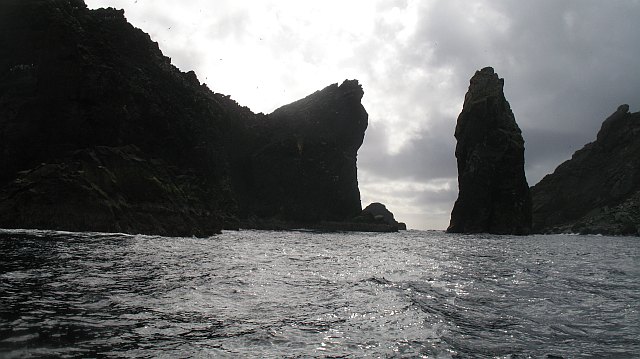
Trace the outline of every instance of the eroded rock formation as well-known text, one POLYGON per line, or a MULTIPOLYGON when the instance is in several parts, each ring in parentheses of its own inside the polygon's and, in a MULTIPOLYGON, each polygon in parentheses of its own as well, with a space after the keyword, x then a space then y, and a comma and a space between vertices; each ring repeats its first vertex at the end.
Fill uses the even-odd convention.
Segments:
POLYGON ((503 91, 504 80, 499 78, 492 68, 487 67, 476 72, 471 79, 469 88, 464 101, 463 109, 457 120, 455 135, 457 142, 455 154, 457 159, 459 194, 452 212, 448 232, 461 233, 528 234, 531 226, 531 198, 524 171, 524 140, 503 91))
POLYGON ((240 183, 246 196, 240 202, 241 210, 249 215, 264 218, 284 219, 302 222, 315 222, 319 220, 342 221, 352 218, 361 211, 360 196, 358 187, 356 162, 357 152, 363 141, 368 122, 368 116, 361 102, 364 90, 356 80, 331 85, 300 100, 276 110, 265 119, 250 122, 250 132, 244 135, 252 140, 246 144, 246 157, 237 162, 242 168, 234 183, 240 183))
POLYGON ((114 231, 170 235, 208 235, 219 232, 223 227, 236 228, 247 219, 263 218, 310 223, 327 220, 340 221, 356 216, 361 210, 356 174, 356 154, 367 126, 367 114, 360 102, 364 92, 356 80, 334 85, 268 115, 256 114, 224 95, 212 92, 191 72, 183 73, 173 66, 147 34, 129 24, 122 11, 111 9, 88 10, 83 0, 9 0, 0 2, 0 191, 0 227, 114 231))
POLYGON ((588 144, 573 154, 572 158, 558 166, 553 173, 546 176, 531 189, 533 198, 533 227, 535 232, 548 233, 570 232, 588 234, 638 235, 640 231, 640 112, 630 113, 628 105, 622 105, 604 121, 595 141, 588 144))
POLYGON ((406 230, 406 224, 396 220, 393 213, 387 209, 387 207, 381 203, 375 202, 368 205, 353 221, 356 223, 368 224, 374 227, 376 226, 384 229, 388 227, 386 231, 391 231, 406 230))

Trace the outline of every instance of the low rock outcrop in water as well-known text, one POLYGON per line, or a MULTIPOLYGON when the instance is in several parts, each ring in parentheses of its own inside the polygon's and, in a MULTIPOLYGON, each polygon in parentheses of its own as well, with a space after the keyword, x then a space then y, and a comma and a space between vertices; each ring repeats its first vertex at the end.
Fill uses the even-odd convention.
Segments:
POLYGON ((295 221, 307 225, 324 221, 343 221, 358 215, 361 209, 356 173, 356 156, 367 126, 367 114, 360 102, 364 92, 357 81, 346 81, 341 85, 334 85, 267 115, 255 114, 224 95, 213 92, 200 83, 193 72, 183 73, 173 66, 147 34, 129 24, 121 11, 110 9, 89 10, 82 0, 9 0, 0 3, 0 150, 0 227, 112 231, 172 235, 208 235, 255 220, 295 221))
POLYGON ((325 220, 313 223, 296 221, 285 221, 274 218, 252 218, 242 225, 249 228, 268 230, 288 230, 307 229, 326 232, 349 231, 378 232, 396 232, 400 230, 406 230, 406 224, 395 220, 394 215, 382 203, 373 203, 363 209, 359 215, 347 220, 337 221, 329 221, 325 220))
POLYGON ((553 173, 546 176, 531 189, 533 198, 533 227, 535 232, 548 233, 570 232, 586 234, 639 235, 640 231, 640 112, 630 113, 628 105, 622 105, 604 121, 595 141, 588 144, 573 154, 572 158, 558 166, 553 173))
POLYGON ((383 228, 388 227, 389 232, 390 231, 406 230, 406 224, 396 220, 392 212, 388 210, 384 204, 375 202, 370 204, 364 209, 362 211, 360 215, 354 218, 353 222, 371 225, 373 229, 378 227, 383 228))
POLYGON ((465 97, 463 109, 458 118, 455 134, 457 140, 456 153, 458 172, 459 195, 452 212, 448 232, 463 233, 528 234, 531 226, 531 198, 524 171, 524 141, 509 104, 505 98, 503 91, 504 80, 499 78, 492 68, 488 67, 475 73, 470 82, 469 89, 465 97))

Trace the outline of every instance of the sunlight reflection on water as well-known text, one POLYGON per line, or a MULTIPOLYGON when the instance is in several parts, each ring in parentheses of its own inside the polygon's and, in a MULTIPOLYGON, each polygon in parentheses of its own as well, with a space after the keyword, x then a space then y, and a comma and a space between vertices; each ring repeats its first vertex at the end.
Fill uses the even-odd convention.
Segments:
POLYGON ((511 237, 450 235, 440 232, 410 231, 393 234, 241 231, 204 239, 111 234, 0 230, 0 357, 80 356, 159 357, 211 356, 220 357, 374 357, 485 358, 570 357, 640 357, 638 304, 640 300, 640 245, 636 238, 577 236, 545 236, 511 237))

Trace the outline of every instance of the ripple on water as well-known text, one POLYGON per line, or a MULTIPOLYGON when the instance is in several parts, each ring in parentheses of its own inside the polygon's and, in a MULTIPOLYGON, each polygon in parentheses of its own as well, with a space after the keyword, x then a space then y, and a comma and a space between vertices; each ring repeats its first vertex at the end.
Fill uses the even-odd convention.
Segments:
POLYGON ((565 236, 504 237, 447 235, 441 232, 410 231, 392 234, 239 231, 205 239, 43 231, 0 230, 0 357, 78 356, 157 357, 364 357, 496 358, 561 357, 640 357, 638 304, 640 300, 640 246, 636 238, 565 236))

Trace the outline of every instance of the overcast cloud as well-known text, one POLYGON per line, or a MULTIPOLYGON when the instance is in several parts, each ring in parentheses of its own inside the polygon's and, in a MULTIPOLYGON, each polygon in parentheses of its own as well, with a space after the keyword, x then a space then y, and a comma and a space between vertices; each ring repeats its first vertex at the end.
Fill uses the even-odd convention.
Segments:
POLYGON ((344 79, 359 79, 365 90, 364 105, 369 114, 370 125, 358 158, 360 188, 364 206, 373 201, 381 201, 411 228, 445 229, 457 194, 454 128, 471 76, 481 67, 492 66, 505 81, 505 93, 525 138, 526 174, 531 186, 586 143, 594 139, 602 121, 622 103, 628 103, 634 112, 640 110, 640 45, 640 1, 550 0, 423 1, 397 0, 248 1, 228 0, 179 2, 172 0, 87 0, 88 6, 124 8, 126 19, 149 34, 182 71, 192 70, 214 91, 224 93, 256 112, 267 112, 344 79))

